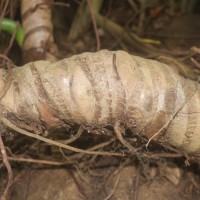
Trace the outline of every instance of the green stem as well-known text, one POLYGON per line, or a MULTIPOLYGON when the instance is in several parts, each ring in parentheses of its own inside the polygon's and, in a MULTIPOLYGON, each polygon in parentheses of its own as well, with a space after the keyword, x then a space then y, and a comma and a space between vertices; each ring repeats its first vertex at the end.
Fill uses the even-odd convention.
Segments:
POLYGON ((15 30, 17 25, 18 25, 18 28, 16 34, 16 40, 19 46, 22 47, 24 36, 24 31, 22 26, 15 21, 10 19, 4 18, 3 18, 2 22, 0 24, 2 30, 6 32, 11 34, 12 35, 15 30))

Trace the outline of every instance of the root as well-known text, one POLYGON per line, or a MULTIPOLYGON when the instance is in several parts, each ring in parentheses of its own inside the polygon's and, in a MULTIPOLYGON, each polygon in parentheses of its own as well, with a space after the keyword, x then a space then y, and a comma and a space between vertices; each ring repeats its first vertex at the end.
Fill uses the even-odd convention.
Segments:
POLYGON ((66 140, 62 141, 64 140, 60 141, 57 141, 65 144, 69 144, 75 141, 81 136, 83 132, 83 128, 81 127, 80 127, 76 134, 72 137, 70 139, 66 140))
POLYGON ((8 180, 7 185, 4 191, 2 197, 1 195, 0 200, 6 200, 9 194, 14 181, 13 180, 13 173, 12 169, 8 160, 8 158, 5 148, 1 135, 0 136, 0 148, 2 156, 3 162, 6 167, 8 174, 8 180))
MULTIPOLYGON (((29 158, 17 157, 12 157, 8 156, 8 160, 10 161, 19 162, 28 163, 32 163, 40 165, 44 165, 57 166, 61 166, 65 165, 72 164, 72 162, 66 162, 68 161, 62 162, 54 161, 46 160, 42 160, 29 158)), ((0 160, 2 160, 4 159, 0 157, 0 160)))
MULTIPOLYGON (((87 149, 87 151, 93 151, 104 147, 109 145, 110 144, 117 139, 113 138, 111 139, 110 140, 96 145, 92 147, 87 149)), ((78 153, 71 156, 68 156, 68 159, 72 161, 80 159, 85 155, 81 153, 78 153)))
POLYGON ((120 123, 118 120, 115 124, 114 128, 116 135, 117 139, 128 149, 129 149, 129 151, 133 154, 137 154, 137 152, 135 148, 128 142, 124 139, 120 130, 120 123))
POLYGON ((114 187, 110 193, 104 200, 109 200, 111 198, 115 191, 118 185, 120 178, 120 173, 118 176, 115 184, 114 187))
POLYGON ((76 152, 89 154, 98 155, 115 156, 124 156, 124 154, 115 152, 111 153, 110 152, 106 152, 90 151, 81 149, 74 147, 61 143, 57 142, 47 138, 45 138, 39 135, 37 135, 21 129, 13 124, 7 119, 6 118, 2 118, 1 120, 3 124, 12 130, 13 130, 24 135, 34 138, 39 140, 50 144, 53 145, 66 149, 76 152))

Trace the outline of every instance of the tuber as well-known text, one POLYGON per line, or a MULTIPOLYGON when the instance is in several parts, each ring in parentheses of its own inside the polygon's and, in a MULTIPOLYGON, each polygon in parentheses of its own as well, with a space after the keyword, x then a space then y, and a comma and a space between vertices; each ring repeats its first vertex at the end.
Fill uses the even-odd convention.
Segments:
MULTIPOLYGON (((131 55, 123 51, 113 51, 103 50, 95 53, 84 53, 70 57, 54 63, 46 61, 38 61, 29 63, 23 66, 12 69, 12 83, 1 101, 1 116, 22 129, 39 134, 45 131, 51 131, 66 130, 76 124, 92 129, 97 128, 100 130, 106 127, 110 126, 116 129, 116 124, 122 124, 134 134, 145 137, 150 140, 158 141, 186 153, 200 153, 200 88, 197 82, 185 78, 177 73, 175 69, 170 66, 160 62, 131 55)), ((0 89, 2 90, 6 82, 6 69, 0 69, 0 89)))
POLYGON ((23 62, 26 63, 32 61, 40 60, 43 59, 47 59, 51 61, 55 61, 57 60, 55 56, 57 53, 57 47, 55 43, 54 44, 53 33, 53 26, 51 20, 52 15, 50 6, 51 2, 50 0, 22 0, 21 3, 21 8, 22 22, 25 34, 24 36, 23 49, 23 62))

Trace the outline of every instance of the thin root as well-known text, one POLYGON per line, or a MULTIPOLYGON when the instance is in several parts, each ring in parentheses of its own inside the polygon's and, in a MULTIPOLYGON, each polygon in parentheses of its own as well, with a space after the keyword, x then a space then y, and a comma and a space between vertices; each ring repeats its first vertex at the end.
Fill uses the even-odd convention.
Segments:
POLYGON ((1 120, 4 125, 17 132, 22 134, 39 140, 50 144, 53 145, 76 152, 89 154, 98 155, 115 156, 124 156, 124 154, 115 152, 112 153, 108 152, 90 151, 81 149, 74 147, 61 143, 55 141, 41 136, 33 133, 31 133, 20 128, 11 123, 8 119, 4 118, 1 119, 1 120))
POLYGON ((4 191, 2 197, 1 195, 0 200, 6 200, 10 192, 11 188, 12 185, 14 181, 13 180, 13 173, 12 169, 8 160, 7 154, 5 148, 1 135, 0 136, 0 148, 2 156, 3 162, 6 167, 8 174, 8 180, 7 185, 4 191))
POLYGON ((135 148, 128 142, 124 139, 120 130, 120 122, 118 121, 115 123, 114 130, 116 134, 117 139, 128 149, 129 149, 130 152, 134 154, 138 153, 137 152, 135 148))
POLYGON ((76 134, 72 137, 68 139, 63 141, 64 140, 61 141, 57 141, 62 143, 65 144, 69 144, 75 141, 81 136, 83 132, 83 129, 80 125, 80 127, 76 134))
POLYGON ((118 185, 120 178, 120 173, 117 178, 116 182, 113 189, 110 193, 104 200, 109 200, 111 198, 115 191, 118 185))

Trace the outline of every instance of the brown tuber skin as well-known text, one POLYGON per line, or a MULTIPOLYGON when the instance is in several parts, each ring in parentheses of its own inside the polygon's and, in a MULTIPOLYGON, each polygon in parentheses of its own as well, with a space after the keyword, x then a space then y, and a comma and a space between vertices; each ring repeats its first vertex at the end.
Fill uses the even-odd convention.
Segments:
POLYGON ((21 3, 21 11, 23 26, 25 32, 25 36, 23 46, 23 63, 25 63, 38 60, 43 60, 55 61, 57 60, 55 56, 57 53, 57 47, 54 42, 53 37, 53 28, 51 20, 52 16, 51 10, 50 6, 51 2, 50 0, 22 0, 21 3))
MULTIPOLYGON (((92 127, 103 127, 110 125, 114 127, 117 122, 125 125, 133 131, 133 133, 143 135, 154 140, 158 140, 170 146, 172 145, 178 149, 187 153, 200 153, 200 89, 198 84, 177 74, 175 70, 169 66, 165 64, 131 55, 123 51, 112 52, 107 50, 103 50, 96 53, 85 53, 78 55, 53 63, 42 61, 33 62, 21 67, 13 69, 13 80, 11 85, 1 102, 1 106, 4 110, 3 115, 18 127, 37 133, 40 133, 45 130, 55 130, 59 128, 67 128, 74 124, 82 124, 92 127), (156 134, 156 137, 151 137, 156 134)), ((0 90, 4 85, 6 72, 1 69, 0 74, 0 90)))

